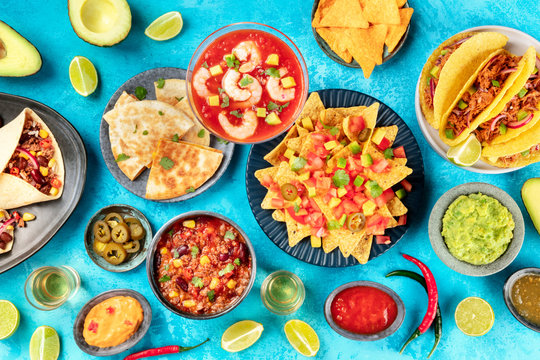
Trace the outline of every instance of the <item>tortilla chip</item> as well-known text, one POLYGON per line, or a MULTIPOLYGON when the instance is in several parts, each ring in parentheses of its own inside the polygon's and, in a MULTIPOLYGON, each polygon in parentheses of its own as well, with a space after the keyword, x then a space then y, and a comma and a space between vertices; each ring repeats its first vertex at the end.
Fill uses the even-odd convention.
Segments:
POLYGON ((381 129, 385 133, 384 137, 388 139, 390 142, 390 147, 391 147, 396 137, 398 132, 398 128, 397 125, 391 125, 393 126, 382 127, 378 127, 378 129, 381 129))
POLYGON ((290 129, 287 134, 284 138, 274 149, 264 156, 264 160, 275 166, 279 165, 280 162, 279 157, 284 154, 287 149, 287 141, 290 139, 298 136, 297 126, 295 123, 290 129))
POLYGON ((298 119, 300 120, 308 116, 312 121, 316 121, 319 117, 320 112, 325 109, 323 104, 318 93, 313 91, 309 96, 305 103, 302 111, 298 119))
POLYGON ((407 164, 407 158, 395 158, 393 159, 395 163, 399 165, 403 165, 403 166, 407 164))
POLYGON ((327 168, 330 169, 334 169, 337 165, 338 160, 341 158, 347 159, 348 157, 353 155, 352 151, 350 150, 349 146, 347 146, 342 148, 339 152, 335 153, 327 162, 327 168))
POLYGON ((347 63, 352 63, 352 56, 346 47, 346 43, 342 41, 342 37, 343 37, 346 29, 342 28, 323 28, 319 27, 315 29, 320 36, 321 36, 331 49, 337 55, 347 63))
POLYGON ((384 217, 389 219, 389 221, 386 227, 387 228, 392 228, 397 226, 399 224, 398 223, 392 215, 386 204, 385 205, 379 208, 374 212, 384 217))
POLYGON ((293 138, 288 140, 287 143, 287 147, 290 149, 295 151, 295 153, 299 153, 302 148, 303 143, 308 135, 309 134, 305 134, 305 135, 293 138))
POLYGON ((192 144, 185 142, 176 142, 168 140, 160 140, 153 158, 152 166, 147 183, 145 198, 150 199, 169 199, 183 195, 198 188, 211 178, 218 168, 221 163, 223 156, 222 152, 216 149, 192 144))
POLYGON ((275 178, 275 176, 278 170, 278 167, 267 167, 269 168, 260 169, 256 171, 255 171, 254 175, 255 177, 261 184, 262 186, 263 180, 267 175, 271 177, 271 178, 275 178))
POLYGON ((278 207, 274 206, 272 203, 272 199, 278 197, 278 195, 277 193, 272 191, 273 190, 268 190, 268 191, 261 203, 261 208, 264 209, 268 210, 273 209, 278 209, 278 207))
POLYGON ((357 245, 355 249, 353 250, 352 255, 354 257, 358 260, 360 264, 365 264, 368 262, 372 243, 373 235, 370 235, 363 238, 362 239, 357 245))
POLYGON ((388 201, 386 205, 392 216, 396 216, 394 217, 401 216, 407 214, 408 210, 405 206, 397 196, 395 196, 395 197, 388 201))
POLYGON ((399 9, 400 23, 399 25, 388 25, 388 32, 385 41, 385 43, 388 48, 388 52, 392 52, 395 48, 403 36, 409 24, 411 18, 414 11, 413 8, 405 8, 403 9, 399 9))
POLYGON ((303 239, 311 235, 311 226, 301 224, 295 221, 289 213, 288 211, 284 211, 287 230, 289 242, 289 247, 293 247, 299 243, 303 239))
POLYGON ((115 109, 126 104, 138 101, 138 99, 133 95, 126 93, 128 92, 123 91, 123 92, 117 100, 114 106, 115 109))
POLYGON ((360 4, 358 0, 335 0, 335 1, 321 19, 320 24, 321 27, 336 27, 359 28, 369 28, 369 23, 364 17, 360 4))
POLYGON ((196 116, 194 115, 188 102, 187 98, 184 98, 175 105, 175 107, 184 113, 194 123, 193 127, 188 130, 181 140, 191 143, 199 145, 208 146, 210 145, 210 134, 207 130, 203 128, 196 116))
POLYGON ((167 103, 173 106, 177 104, 181 100, 186 97, 186 87, 185 80, 181 79, 166 79, 162 88, 158 88, 158 83, 154 82, 156 97, 157 100, 167 103))
POLYGON ((360 232, 354 233, 347 229, 343 228, 338 230, 331 230, 336 231, 339 236, 339 247, 341 252, 344 257, 349 257, 356 247, 359 242, 365 237, 365 230, 360 232))
POLYGON ((353 57, 360 65, 365 64, 367 68, 363 70, 368 70, 370 64, 367 63, 366 58, 374 62, 378 65, 382 64, 382 55, 388 26, 383 24, 378 25, 373 25, 366 29, 361 29, 347 28, 345 40, 347 41, 347 48, 351 53, 353 57))
MULTIPOLYGON (((388 189, 402 180, 412 173, 412 169, 405 166, 397 163, 394 160, 388 159, 389 165, 386 171, 381 173, 374 173, 371 169, 367 168, 366 173, 369 179, 376 181, 379 186, 384 190, 388 189)), ((371 148, 370 147, 366 153, 370 154, 373 160, 380 159, 382 154, 371 148)), ((384 155, 381 157, 384 158, 384 155)))
POLYGON ((396 1, 388 0, 359 0, 361 4, 363 9, 364 17, 372 24, 383 24, 400 25, 400 18, 398 10, 398 6, 396 1))
POLYGON ((277 209, 272 212, 272 218, 277 221, 281 222, 285 222, 285 214, 283 210, 277 209))
POLYGON ((322 247, 324 252, 327 253, 331 252, 339 246, 339 236, 338 236, 334 233, 330 233, 326 236, 322 238, 322 247))
POLYGON ((312 23, 312 27, 319 27, 322 19, 336 0, 321 0, 318 5, 317 9, 313 17, 312 23))
POLYGON ((293 180, 297 180, 297 174, 291 170, 289 164, 285 162, 281 162, 278 168, 278 170, 275 176, 275 181, 279 184, 277 185, 281 186, 287 183, 291 183, 293 180))
POLYGON ((401 8, 406 4, 407 0, 396 0, 396 5, 397 3, 398 8, 401 8))
POLYGON ((370 147, 371 142, 371 138, 373 134, 375 128, 378 115, 379 103, 375 102, 365 109, 362 113, 362 115, 366 123, 366 127, 371 129, 371 131, 367 141, 365 142, 363 147, 362 152, 363 153, 367 152, 370 147))

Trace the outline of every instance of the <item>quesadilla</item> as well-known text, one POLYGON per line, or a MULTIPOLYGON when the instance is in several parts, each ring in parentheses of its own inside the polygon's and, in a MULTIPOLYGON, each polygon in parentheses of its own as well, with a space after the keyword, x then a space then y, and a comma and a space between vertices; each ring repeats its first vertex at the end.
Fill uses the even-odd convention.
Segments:
POLYGON ((213 148, 192 144, 181 141, 177 142, 168 140, 160 140, 154 155, 151 169, 147 184, 145 197, 148 199, 168 199, 180 196, 194 191, 206 182, 218 169, 223 157, 222 152, 213 148))
POLYGON ((0 209, 0 254, 5 253, 11 251, 13 245, 14 235, 14 229, 15 219, 10 217, 9 213, 7 211, 0 209))
POLYGON ((205 129, 202 126, 193 112, 188 102, 187 98, 184 98, 175 105, 175 109, 176 108, 182 111, 187 116, 191 119, 194 125, 182 138, 182 140, 191 143, 199 145, 208 146, 210 145, 210 133, 205 129))
POLYGON ((0 151, 0 167, 2 171, 0 175, 0 209, 10 209, 34 203, 58 199, 62 194, 64 183, 64 164, 60 149, 52 132, 38 115, 29 108, 25 108, 15 119, 0 129, 0 143, 2 147, 0 151))
POLYGON ((169 104, 173 106, 186 97, 186 85, 185 80, 181 79, 168 79, 164 80, 162 79, 154 83, 156 96, 156 100, 164 102, 169 104))

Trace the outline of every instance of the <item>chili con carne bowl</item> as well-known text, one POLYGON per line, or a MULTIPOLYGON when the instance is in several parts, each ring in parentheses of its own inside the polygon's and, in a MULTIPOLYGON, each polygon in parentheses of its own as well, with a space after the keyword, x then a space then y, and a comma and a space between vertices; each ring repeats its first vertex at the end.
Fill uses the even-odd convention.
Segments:
POLYGON ((192 319, 209 319, 221 316, 238 306, 248 294, 253 285, 256 271, 256 261, 254 249, 244 231, 236 224, 226 217, 216 213, 205 211, 192 211, 174 217, 161 227, 152 240, 147 257, 147 276, 153 292, 158 299, 167 309, 180 316, 192 319))

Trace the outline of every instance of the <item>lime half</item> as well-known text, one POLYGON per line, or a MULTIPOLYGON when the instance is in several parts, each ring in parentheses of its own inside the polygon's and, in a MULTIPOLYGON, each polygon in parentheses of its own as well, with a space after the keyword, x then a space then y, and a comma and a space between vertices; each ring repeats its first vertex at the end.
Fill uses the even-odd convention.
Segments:
POLYGON ((85 97, 91 94, 96 90, 98 83, 98 77, 97 72, 94 66, 90 60, 84 57, 80 56, 75 56, 71 62, 69 68, 69 77, 72 85, 76 92, 85 97))
POLYGON ((320 347, 319 339, 316 333, 312 327, 306 323, 300 320, 290 320, 285 324, 284 329, 287 338, 293 348, 303 355, 308 357, 312 357, 316 355, 320 347))
POLYGON ((482 150, 481 143, 477 139, 474 134, 471 134, 465 141, 455 146, 449 148, 447 155, 448 159, 452 160, 456 164, 460 166, 471 166, 475 164, 480 158, 482 150))
POLYGON ((36 329, 31 338, 30 343, 30 360, 55 360, 58 358, 60 350, 60 342, 59 337, 56 331, 52 327, 46 326, 41 326, 36 329))
POLYGON ((468 297, 460 302, 456 308, 455 313, 455 319, 457 327, 465 334, 471 336, 481 336, 485 334, 490 330, 494 323, 494 313, 490 304, 481 298, 477 297, 468 297))
POLYGON ((0 340, 6 339, 13 335, 17 329, 19 325, 20 319, 20 315, 18 310, 12 302, 5 300, 0 300, 0 340))
POLYGON ((145 30, 145 34, 152 39, 157 41, 161 41, 168 40, 175 37, 181 32, 183 25, 183 20, 181 14, 177 11, 173 11, 162 15, 152 22, 145 30))
POLYGON ((228 352, 236 352, 244 350, 253 345, 260 337, 264 329, 263 325, 251 320, 244 320, 231 325, 223 334, 221 341, 221 347, 228 352))

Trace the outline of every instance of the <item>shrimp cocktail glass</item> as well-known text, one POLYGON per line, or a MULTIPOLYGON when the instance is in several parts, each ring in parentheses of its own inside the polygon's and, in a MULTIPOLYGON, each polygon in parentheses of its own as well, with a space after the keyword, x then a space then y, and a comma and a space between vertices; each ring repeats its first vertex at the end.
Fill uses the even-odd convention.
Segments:
POLYGON ((294 43, 280 31, 262 24, 245 22, 226 26, 216 31, 206 38, 196 50, 188 66, 186 86, 190 105, 193 111, 206 129, 218 137, 236 143, 257 143, 269 140, 279 135, 288 129, 300 115, 308 94, 308 77, 307 70, 303 57, 294 43))

